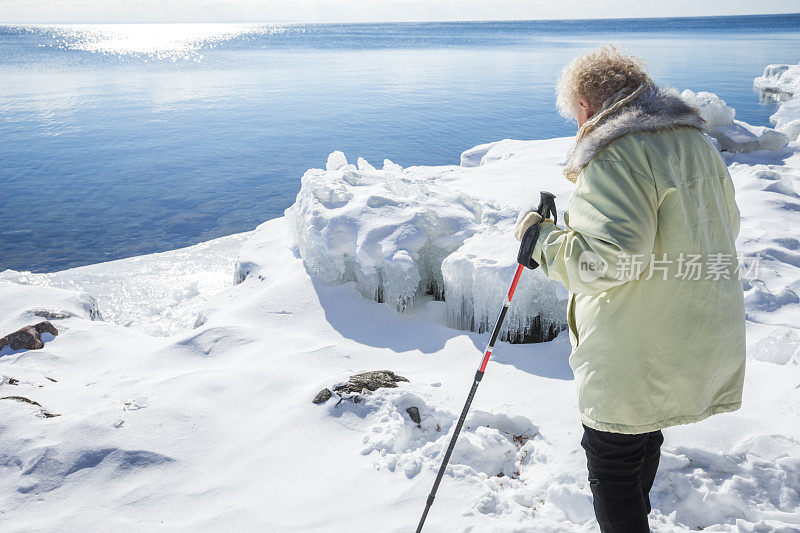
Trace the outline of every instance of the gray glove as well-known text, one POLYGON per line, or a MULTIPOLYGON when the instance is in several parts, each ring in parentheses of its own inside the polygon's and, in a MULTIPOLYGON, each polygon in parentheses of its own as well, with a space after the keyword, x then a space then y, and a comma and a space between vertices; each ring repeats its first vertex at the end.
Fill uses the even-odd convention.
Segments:
POLYGON ((515 236, 517 240, 521 242, 526 232, 530 227, 540 223, 543 219, 541 215, 534 210, 530 210, 530 211, 521 216, 515 228, 515 236))

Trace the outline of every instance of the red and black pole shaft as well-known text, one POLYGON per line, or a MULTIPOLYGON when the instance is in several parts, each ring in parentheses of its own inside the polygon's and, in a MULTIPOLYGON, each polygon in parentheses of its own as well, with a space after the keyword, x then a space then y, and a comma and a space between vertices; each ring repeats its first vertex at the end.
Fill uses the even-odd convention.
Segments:
MULTIPOLYGON (((475 375, 474 380, 459 418, 433 485, 432 489, 427 499, 426 505, 416 530, 417 533, 421 532, 425 521, 445 472, 459 435, 464 423, 479 384, 483 377, 489 360, 522 273, 525 267, 533 269, 539 265, 530 258, 538 237, 539 231, 538 224, 528 229, 523 238, 518 256, 518 264, 510 287, 493 330, 480 365, 475 375)), ((543 217, 553 216, 556 221, 555 197, 552 193, 541 191, 541 199, 537 212, 543 217)))

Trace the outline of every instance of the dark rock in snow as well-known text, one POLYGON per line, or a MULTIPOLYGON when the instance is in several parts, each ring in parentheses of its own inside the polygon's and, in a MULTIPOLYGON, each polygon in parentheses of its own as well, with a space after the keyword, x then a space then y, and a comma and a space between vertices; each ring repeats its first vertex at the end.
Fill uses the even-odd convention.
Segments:
POLYGON ((12 350, 29 349, 41 349, 44 345, 40 335, 43 333, 49 333, 53 335, 58 335, 58 330, 48 321, 43 321, 33 325, 24 327, 0 339, 0 350, 8 344, 12 350))
POLYGON ((333 388, 338 393, 359 393, 366 389, 371 391, 375 391, 379 388, 396 388, 398 382, 403 381, 408 382, 409 380, 388 370, 381 371, 370 371, 357 374, 350 377, 348 382, 333 388))
POLYGON ((320 404, 325 402, 331 398, 332 394, 331 389, 325 388, 318 393, 312 401, 312 403, 316 404, 320 404))
POLYGON ((4 397, 0 397, 0 400, 12 400, 20 402, 29 404, 39 408, 40 412, 40 416, 44 418, 51 418, 61 416, 60 414, 51 413, 45 410, 42 405, 35 401, 25 397, 21 396, 6 396, 4 397))
POLYGON ((413 406, 408 408, 407 407, 406 411, 411 419, 417 424, 421 424, 421 419, 419 411, 417 407, 413 406))

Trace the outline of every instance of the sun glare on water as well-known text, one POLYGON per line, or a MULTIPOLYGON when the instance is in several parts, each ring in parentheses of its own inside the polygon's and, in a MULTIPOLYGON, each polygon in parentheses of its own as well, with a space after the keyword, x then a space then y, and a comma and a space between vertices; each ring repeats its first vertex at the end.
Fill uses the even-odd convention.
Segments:
POLYGON ((158 60, 199 60, 203 57, 202 50, 239 37, 268 35, 287 32, 290 28, 284 25, 204 23, 185 24, 99 24, 43 25, 38 28, 44 33, 48 33, 55 42, 51 45, 66 50, 76 50, 107 55, 142 57, 158 60))

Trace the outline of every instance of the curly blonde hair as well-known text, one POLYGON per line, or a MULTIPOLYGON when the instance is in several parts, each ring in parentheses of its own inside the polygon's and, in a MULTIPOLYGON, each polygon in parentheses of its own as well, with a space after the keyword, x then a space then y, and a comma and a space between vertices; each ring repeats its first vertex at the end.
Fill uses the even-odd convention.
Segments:
POLYGON ((640 85, 653 83, 645 68, 645 60, 639 57, 625 54, 614 46, 608 45, 593 50, 584 55, 573 60, 560 72, 556 88, 558 110, 564 118, 574 119, 578 110, 578 101, 582 99, 587 101, 592 112, 598 111, 605 101, 625 89, 635 90, 640 85))

